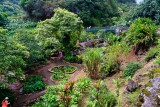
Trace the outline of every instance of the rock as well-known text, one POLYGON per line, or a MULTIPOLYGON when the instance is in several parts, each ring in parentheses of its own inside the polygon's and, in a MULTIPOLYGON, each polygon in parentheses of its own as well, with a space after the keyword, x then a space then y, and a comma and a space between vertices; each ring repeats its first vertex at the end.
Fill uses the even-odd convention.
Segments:
POLYGON ((146 88, 142 90, 141 97, 141 99, 139 99, 139 102, 142 102, 142 106, 140 107, 160 107, 160 90, 159 92, 160 88, 160 77, 156 77, 156 78, 150 80, 149 83, 149 84, 153 83, 151 84, 153 85, 146 85, 146 88))
POLYGON ((130 92, 132 92, 137 89, 138 85, 137 83, 132 80, 130 80, 127 85, 126 90, 130 92))

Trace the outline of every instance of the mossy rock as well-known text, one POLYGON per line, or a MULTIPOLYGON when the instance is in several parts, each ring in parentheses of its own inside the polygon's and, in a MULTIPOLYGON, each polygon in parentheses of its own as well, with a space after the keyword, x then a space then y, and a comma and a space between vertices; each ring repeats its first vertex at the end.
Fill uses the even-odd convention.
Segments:
POLYGON ((146 89, 144 89, 143 88, 142 93, 148 97, 148 95, 149 97, 151 93, 146 89))

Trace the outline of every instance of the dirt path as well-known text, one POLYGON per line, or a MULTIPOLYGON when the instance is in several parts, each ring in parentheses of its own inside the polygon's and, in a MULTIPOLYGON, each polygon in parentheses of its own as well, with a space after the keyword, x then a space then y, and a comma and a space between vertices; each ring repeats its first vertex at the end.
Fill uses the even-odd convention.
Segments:
MULTIPOLYGON (((58 62, 54 63, 50 62, 48 64, 41 67, 32 74, 37 75, 41 75, 43 78, 43 80, 47 86, 48 85, 59 84, 57 83, 59 82, 50 80, 50 77, 52 73, 48 72, 48 69, 55 66, 62 65, 72 65, 77 67, 77 71, 73 74, 72 74, 70 79, 67 81, 77 81, 78 79, 83 77, 87 75, 85 73, 82 69, 84 68, 81 65, 77 64, 72 64, 64 62, 58 62)), ((27 107, 27 105, 33 102, 38 98, 43 95, 44 95, 46 90, 43 90, 43 91, 31 94, 26 95, 22 94, 21 96, 18 92, 18 96, 13 106, 14 107, 27 107)), ((30 75, 32 75, 31 73, 30 75)), ((12 87, 14 87, 13 85, 12 87)))

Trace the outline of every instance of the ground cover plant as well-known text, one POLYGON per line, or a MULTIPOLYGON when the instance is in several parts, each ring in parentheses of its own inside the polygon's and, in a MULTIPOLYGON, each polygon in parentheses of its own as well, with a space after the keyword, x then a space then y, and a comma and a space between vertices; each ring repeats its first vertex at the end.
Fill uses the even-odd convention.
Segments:
POLYGON ((40 76, 30 76, 32 77, 28 77, 24 83, 23 81, 23 93, 32 93, 37 91, 41 91, 45 89, 45 85, 42 80, 42 77, 40 76))

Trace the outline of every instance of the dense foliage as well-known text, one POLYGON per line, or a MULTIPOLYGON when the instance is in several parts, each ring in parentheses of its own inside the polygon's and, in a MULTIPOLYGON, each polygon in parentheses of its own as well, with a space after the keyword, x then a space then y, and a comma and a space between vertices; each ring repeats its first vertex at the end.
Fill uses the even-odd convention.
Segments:
POLYGON ((14 81, 18 79, 19 80, 23 79, 24 78, 23 71, 24 73, 23 69, 26 65, 25 60, 24 62, 24 58, 28 58, 29 57, 29 53, 26 48, 26 47, 21 44, 18 43, 18 42, 10 40, 7 35, 7 30, 5 29, 0 28, 0 50, 1 48, 0 55, 0 71, 1 77, 0 82, 1 86, 5 85, 5 83, 13 82, 14 81))
POLYGON ((160 1, 158 0, 144 0, 144 2, 140 4, 140 7, 139 5, 135 12, 132 18, 134 19, 140 17, 144 17, 149 18, 153 20, 154 20, 159 23, 160 21, 160 9, 159 4, 160 6, 160 1))
POLYGON ((51 18, 52 17, 54 13, 53 10, 59 7, 64 8, 78 15, 83 21, 85 26, 104 26, 113 24, 111 18, 117 15, 118 15, 118 11, 115 0, 82 0, 84 1, 78 0, 60 0, 56 1, 48 0, 20 0, 20 3, 23 8, 27 13, 29 16, 30 17, 39 20, 43 20, 47 18, 51 18))
POLYGON ((8 21, 7 16, 4 14, 0 13, 0 27, 5 27, 8 21))
POLYGON ((46 54, 53 52, 53 51, 63 49, 62 47, 64 47, 64 50, 65 52, 70 54, 70 51, 76 43, 83 29, 82 23, 83 23, 79 17, 75 14, 67 11, 68 10, 58 8, 58 9, 55 10, 55 12, 54 16, 50 19, 48 19, 44 21, 38 23, 37 29, 38 33, 37 37, 40 42, 40 43, 44 48, 46 50, 46 54))
POLYGON ((65 2, 65 8, 77 14, 78 14, 78 15, 83 21, 84 22, 84 26, 101 26, 112 25, 113 23, 112 21, 112 17, 118 16, 118 11, 117 6, 115 0, 82 0, 84 1, 78 0, 68 0, 66 4, 65 2))
POLYGON ((136 3, 136 0, 116 0, 120 3, 136 3))
POLYGON ((17 30, 14 36, 14 40, 18 41, 20 43, 24 46, 26 46, 28 51, 29 51, 29 56, 28 58, 24 58, 24 59, 26 63, 26 68, 29 70, 31 70, 35 68, 35 66, 37 66, 44 63, 46 59, 44 53, 44 51, 42 47, 38 45, 38 42, 35 37, 36 33, 36 31, 32 28, 33 29, 28 29, 25 28, 17 30))
POLYGON ((135 53, 136 53, 140 50, 145 50, 149 48, 149 47, 154 45, 157 39, 156 38, 157 36, 156 31, 158 28, 159 27, 155 25, 153 21, 147 18, 139 18, 135 20, 131 25, 127 33, 127 37, 125 38, 127 43, 133 46, 135 46, 135 53))
POLYGON ((42 78, 41 76, 30 76, 32 77, 28 77, 24 83, 23 81, 23 93, 32 93, 36 91, 40 91, 44 89, 45 88, 45 84, 43 83, 42 78))
POLYGON ((78 102, 80 99, 81 94, 76 88, 76 86, 74 82, 68 82, 70 83, 63 82, 58 85, 56 85, 50 86, 48 87, 46 92, 45 95, 42 96, 40 101, 33 105, 32 107, 38 107, 36 106, 41 107, 43 106, 48 107, 59 107, 57 106, 63 107, 78 106, 78 102))

